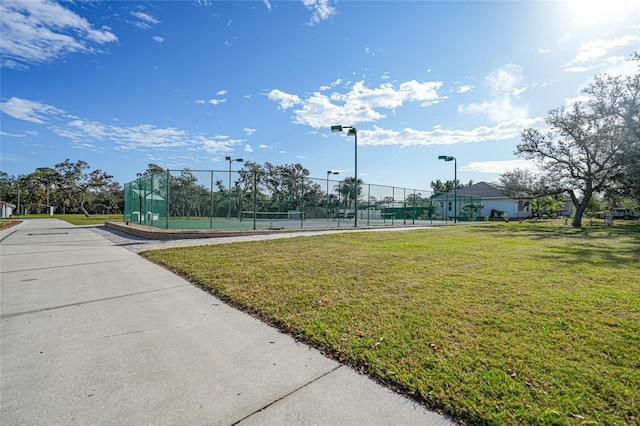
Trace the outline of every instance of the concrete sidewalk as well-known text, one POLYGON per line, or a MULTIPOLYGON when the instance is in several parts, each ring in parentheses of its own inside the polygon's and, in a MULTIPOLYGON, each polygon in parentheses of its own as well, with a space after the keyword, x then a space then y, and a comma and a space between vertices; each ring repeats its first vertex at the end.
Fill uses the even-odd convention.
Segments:
POLYGON ((157 265, 147 261, 125 247, 130 243, 137 246, 145 242, 113 234, 107 240, 104 229, 76 227, 54 219, 27 221, 0 235, 0 312, 1 424, 47 424, 179 424, 183 425, 318 424, 354 425, 399 424, 441 425, 454 422, 387 389, 255 319, 232 308, 157 265))

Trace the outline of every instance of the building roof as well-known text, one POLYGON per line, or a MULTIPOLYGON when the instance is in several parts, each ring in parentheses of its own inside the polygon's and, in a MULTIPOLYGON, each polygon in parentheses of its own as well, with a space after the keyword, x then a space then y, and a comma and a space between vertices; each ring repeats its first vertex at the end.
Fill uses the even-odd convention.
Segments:
MULTIPOLYGON (((484 182, 480 182, 475 184, 461 188, 456 191, 459 196, 464 196, 484 198, 510 198, 504 192, 504 191, 494 184, 484 182)), ((448 193, 452 195, 452 192, 448 193)))

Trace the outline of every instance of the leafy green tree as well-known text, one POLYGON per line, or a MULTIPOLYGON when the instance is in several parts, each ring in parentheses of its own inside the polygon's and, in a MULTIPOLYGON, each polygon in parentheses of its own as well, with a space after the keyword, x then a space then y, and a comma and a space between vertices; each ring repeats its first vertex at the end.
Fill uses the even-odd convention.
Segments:
POLYGON ((339 190, 340 194, 344 197, 346 204, 346 208, 350 209, 354 203, 355 197, 356 193, 359 201, 362 194, 362 187, 363 183, 362 179, 357 179, 357 187, 354 192, 354 177, 346 177, 339 185, 339 190))
POLYGON ((522 133, 522 142, 518 145, 515 153, 526 158, 538 160, 546 186, 546 194, 568 193, 577 209, 571 226, 578 227, 582 225, 582 217, 592 197, 596 194, 610 190, 615 191, 621 184, 629 169, 629 156, 634 157, 638 144, 638 127, 640 104, 640 95, 638 95, 638 75, 626 78, 620 77, 612 77, 604 75, 595 79, 583 92, 591 97, 587 103, 576 103, 570 107, 562 107, 551 111, 545 120, 550 127, 549 130, 525 129, 522 133))
POLYGON ((84 161, 80 160, 74 163, 67 159, 65 161, 55 165, 56 172, 60 175, 59 186, 60 193, 78 207, 86 217, 90 216, 85 207, 88 195, 92 193, 107 188, 112 182, 112 176, 98 169, 89 172, 90 166, 84 161))
POLYGON ((146 171, 142 173, 138 173, 135 175, 139 178, 150 177, 156 174, 162 173, 166 173, 165 169, 158 165, 153 163, 149 163, 146 171))
POLYGON ((265 193, 257 195, 264 210, 272 211, 300 210, 304 204, 309 205, 320 205, 324 195, 320 186, 314 183, 309 177, 310 172, 299 163, 286 165, 277 165, 267 162, 263 165, 246 161, 240 174, 240 190, 248 197, 252 196, 254 175, 257 176, 258 182, 265 193), (263 205, 269 200, 268 205, 263 205))
POLYGON ((480 212, 483 208, 483 204, 479 203, 466 203, 460 210, 460 215, 462 219, 467 220, 476 220, 479 216, 480 212))
POLYGON ((37 184, 44 194, 44 199, 42 204, 49 206, 51 205, 51 201, 52 191, 56 190, 60 184, 61 176, 56 170, 48 167, 38 167, 36 171, 29 175, 31 180, 33 180, 35 184, 37 184))
POLYGON ((558 211, 559 202, 557 197, 547 196, 542 196, 528 201, 526 205, 530 207, 532 211, 532 214, 539 218, 541 218, 543 214, 547 213, 549 214, 553 214, 558 211))
MULTIPOLYGON (((592 98, 589 104, 595 113, 614 133, 620 142, 619 151, 614 160, 620 164, 619 174, 614 177, 614 183, 607 188, 610 199, 624 197, 640 200, 640 72, 632 76, 616 77, 605 75, 595 77, 595 82, 584 91, 592 98)), ((632 55, 632 59, 636 62, 640 71, 640 56, 637 52, 632 55)))
POLYGON ((8 202, 17 205, 17 199, 18 187, 17 183, 18 179, 12 175, 8 175, 6 172, 0 171, 0 200, 8 202))
POLYGON ((90 200, 90 204, 91 208, 87 210, 100 214, 111 214, 124 211, 124 191, 120 184, 116 182, 112 182, 100 191, 96 191, 90 200))
POLYGON ((505 172, 498 177, 499 184, 505 194, 514 199, 533 199, 542 196, 545 192, 544 185, 539 176, 528 170, 517 168, 513 170, 505 172))
POLYGON ((592 197, 588 204, 587 209, 586 207, 585 213, 589 216, 593 217, 594 216, 599 212, 603 210, 602 204, 601 204, 600 200, 596 197, 592 197))
POLYGON ((460 189, 464 187, 473 185, 473 181, 471 179, 468 184, 464 184, 457 180, 455 182, 455 186, 453 180, 449 180, 442 182, 439 178, 435 181, 431 181, 430 185, 434 192, 435 193, 445 193, 452 192, 456 189, 460 189))
POLYGON ((171 216, 185 217, 188 218, 192 216, 202 216, 203 209, 207 209, 206 205, 209 193, 207 189, 198 184, 197 178, 190 169, 186 168, 181 170, 179 176, 170 176, 170 181, 169 185, 170 191, 170 203, 169 207, 171 216))

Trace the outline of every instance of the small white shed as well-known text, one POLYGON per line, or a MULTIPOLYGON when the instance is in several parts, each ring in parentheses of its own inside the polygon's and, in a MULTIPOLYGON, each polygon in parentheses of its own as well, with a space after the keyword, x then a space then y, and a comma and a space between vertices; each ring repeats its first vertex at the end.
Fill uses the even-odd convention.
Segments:
POLYGON ((2 201, 0 201, 0 218, 7 218, 12 216, 13 215, 13 211, 16 207, 16 206, 10 203, 2 201))

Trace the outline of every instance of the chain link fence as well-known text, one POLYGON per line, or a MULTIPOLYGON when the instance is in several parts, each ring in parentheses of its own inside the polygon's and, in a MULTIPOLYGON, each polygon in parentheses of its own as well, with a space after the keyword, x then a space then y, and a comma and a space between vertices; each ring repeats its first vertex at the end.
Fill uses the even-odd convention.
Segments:
POLYGON ((124 184, 125 204, 124 221, 165 229, 219 229, 226 230, 316 228, 333 228, 412 225, 465 220, 478 220, 481 199, 460 196, 454 204, 452 194, 435 194, 428 190, 359 183, 356 194, 353 178, 338 180, 328 178, 322 179, 290 174, 278 176, 253 171, 205 170, 168 170, 124 184), (458 210, 455 215, 453 205, 458 210))

